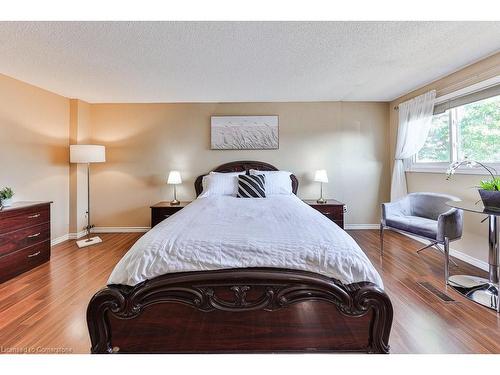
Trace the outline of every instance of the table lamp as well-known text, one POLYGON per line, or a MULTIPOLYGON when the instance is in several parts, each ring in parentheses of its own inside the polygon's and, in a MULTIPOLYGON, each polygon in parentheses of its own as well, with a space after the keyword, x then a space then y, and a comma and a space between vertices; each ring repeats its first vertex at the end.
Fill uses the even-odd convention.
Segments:
POLYGON ((182 180, 179 171, 171 170, 168 176, 167 183, 173 185, 174 189, 174 198, 170 203, 170 205, 178 205, 181 203, 177 200, 176 195, 176 185, 182 183, 182 180))
POLYGON ((322 169, 324 170, 317 170, 315 173, 314 181, 316 182, 320 182, 320 197, 317 201, 317 203, 323 204, 327 202, 327 200, 323 198, 323 191, 322 187, 323 183, 328 183, 328 178, 326 170, 322 169))
POLYGON ((98 163, 105 162, 105 146, 99 145, 70 145, 70 163, 87 164, 87 209, 86 213, 87 217, 87 225, 84 229, 87 231, 87 239, 77 241, 78 248, 81 248, 102 242, 101 238, 97 236, 93 237, 90 237, 91 229, 95 226, 91 224, 90 209, 90 163, 98 163))

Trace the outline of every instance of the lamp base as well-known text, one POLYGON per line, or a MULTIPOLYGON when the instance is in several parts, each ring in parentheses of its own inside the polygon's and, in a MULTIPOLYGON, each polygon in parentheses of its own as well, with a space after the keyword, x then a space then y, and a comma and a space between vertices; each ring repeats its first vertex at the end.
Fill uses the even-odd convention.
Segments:
POLYGON ((171 201, 170 200, 170 205, 172 206, 181 204, 179 203, 181 202, 175 199, 171 201))
POLYGON ((327 202, 327 200, 323 198, 319 198, 316 202, 319 204, 326 204, 327 202))
POLYGON ((81 248, 86 247, 97 244, 102 242, 102 240, 100 237, 96 236, 94 237, 93 237, 76 241, 78 247, 81 248))

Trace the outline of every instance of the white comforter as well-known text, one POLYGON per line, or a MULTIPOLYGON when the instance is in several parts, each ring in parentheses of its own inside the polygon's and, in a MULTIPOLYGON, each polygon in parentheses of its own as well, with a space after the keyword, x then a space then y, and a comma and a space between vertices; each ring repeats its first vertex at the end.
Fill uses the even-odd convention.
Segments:
POLYGON ((383 288, 383 283, 378 273, 358 245, 348 234, 327 218, 304 203, 294 195, 280 195, 262 199, 246 199, 224 196, 200 198, 156 226, 137 241, 116 266, 108 280, 108 284, 124 284, 133 286, 141 282, 167 273, 249 267, 276 267, 311 271, 337 279, 346 284, 363 281, 370 281, 383 288))

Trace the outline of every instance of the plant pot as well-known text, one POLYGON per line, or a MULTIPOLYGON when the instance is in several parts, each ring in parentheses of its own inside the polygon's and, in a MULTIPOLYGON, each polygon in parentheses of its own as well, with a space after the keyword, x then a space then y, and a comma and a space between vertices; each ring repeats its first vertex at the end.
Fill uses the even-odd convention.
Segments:
POLYGON ((3 199, 1 200, 1 204, 3 207, 7 207, 12 206, 13 200, 12 198, 7 198, 9 199, 3 199))
POLYGON ((492 210, 500 211, 500 191, 478 189, 481 198, 485 207, 486 208, 492 210))

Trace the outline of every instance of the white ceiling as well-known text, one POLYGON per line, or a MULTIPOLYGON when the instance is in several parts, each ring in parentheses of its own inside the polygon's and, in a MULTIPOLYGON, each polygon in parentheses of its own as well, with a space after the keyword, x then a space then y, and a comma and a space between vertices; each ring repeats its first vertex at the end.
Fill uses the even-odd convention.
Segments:
POLYGON ((374 101, 388 101, 500 50, 500 22, 0 22, 0 73, 25 81, 65 96, 92 102, 202 102, 359 100, 374 101))

